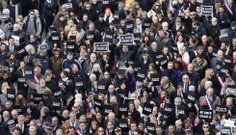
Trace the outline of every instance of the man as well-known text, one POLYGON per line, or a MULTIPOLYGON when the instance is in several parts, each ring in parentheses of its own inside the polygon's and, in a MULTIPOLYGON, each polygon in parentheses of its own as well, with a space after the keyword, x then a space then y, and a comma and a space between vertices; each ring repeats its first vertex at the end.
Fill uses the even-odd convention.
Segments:
POLYGON ((88 134, 87 129, 87 127, 86 122, 82 121, 79 122, 79 127, 76 132, 78 133, 76 134, 83 135, 87 135, 88 134))
POLYGON ((16 128, 17 126, 20 130, 21 135, 22 134, 26 134, 27 131, 25 131, 29 128, 28 127, 25 123, 24 124, 25 118, 23 115, 19 115, 17 121, 18 119, 18 124, 16 124, 16 128))
POLYGON ((34 126, 30 126, 29 129, 29 135, 36 135, 37 133, 37 128, 34 126))
POLYGON ((70 119, 65 122, 67 125, 72 127, 76 129, 74 130, 78 130, 79 128, 79 121, 76 117, 76 113, 74 112, 70 112, 69 118, 70 119))
POLYGON ((24 18, 23 28, 22 29, 26 34, 27 36, 32 35, 36 35, 36 37, 40 37, 40 36, 42 29, 42 25, 39 17, 36 17, 35 12, 34 10, 30 10, 29 15, 24 18))
POLYGON ((189 76, 186 74, 185 73, 182 77, 182 82, 180 83, 183 87, 183 92, 186 93, 188 92, 189 88, 190 84, 191 85, 197 86, 192 82, 191 83, 189 76))
POLYGON ((180 119, 175 121, 176 133, 178 135, 184 135, 185 133, 184 129, 182 125, 183 125, 182 121, 180 119))
POLYGON ((115 128, 115 121, 113 121, 109 120, 107 124, 106 135, 115 135, 114 126, 115 128))
POLYGON ((53 128, 53 134, 56 134, 56 132, 59 128, 60 130, 59 121, 59 120, 57 116, 53 116, 55 117, 52 117, 52 123, 51 124, 53 128))

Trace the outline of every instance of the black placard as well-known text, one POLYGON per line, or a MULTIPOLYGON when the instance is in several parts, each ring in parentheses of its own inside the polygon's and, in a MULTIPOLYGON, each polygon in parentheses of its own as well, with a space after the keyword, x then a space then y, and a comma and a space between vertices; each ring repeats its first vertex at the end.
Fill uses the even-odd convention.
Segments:
POLYGON ((145 103, 143 109, 143 114, 147 115, 151 114, 153 109, 153 105, 151 104, 145 103))
POLYGON ((134 35, 132 34, 128 34, 124 35, 120 35, 119 37, 121 46, 122 45, 134 45, 134 35))
POLYGON ((93 52, 109 52, 110 51, 109 48, 109 43, 107 42, 94 42, 94 47, 93 52))
POLYGON ((216 113, 227 113, 228 111, 228 107, 224 106, 217 106, 215 109, 216 113))
POLYGON ((201 9, 202 16, 203 15, 207 17, 209 16, 213 17, 213 6, 209 5, 203 5, 201 9))
POLYGON ((134 33, 134 40, 136 44, 139 43, 143 42, 142 41, 142 34, 140 33, 134 33))
POLYGON ((231 128, 229 127, 222 127, 221 130, 221 135, 232 135, 231 128))
POLYGON ((107 42, 112 43, 113 39, 113 32, 107 31, 105 34, 104 38, 104 42, 107 42))
POLYGON ((126 104, 120 104, 119 107, 119 114, 122 115, 122 114, 126 115, 128 112, 128 105, 126 104))
POLYGON ((109 113, 113 112, 113 110, 111 105, 104 105, 104 113, 108 115, 109 113))
POLYGON ((56 42, 60 40, 59 33, 57 32, 52 32, 51 35, 51 41, 56 42))
POLYGON ((199 119, 200 119, 207 120, 205 121, 211 122, 213 118, 213 110, 205 109, 200 109, 199 112, 199 119))
POLYGON ((226 91, 228 95, 236 96, 236 86, 227 86, 227 87, 226 91))
POLYGON ((0 72, 2 72, 9 71, 9 67, 7 66, 0 65, 0 72))

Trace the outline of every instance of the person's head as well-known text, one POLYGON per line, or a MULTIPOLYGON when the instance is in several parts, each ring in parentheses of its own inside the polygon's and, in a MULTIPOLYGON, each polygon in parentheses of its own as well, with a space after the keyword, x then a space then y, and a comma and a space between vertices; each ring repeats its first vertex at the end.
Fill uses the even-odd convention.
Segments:
POLYGON ((107 124, 107 129, 110 130, 114 129, 114 125, 115 127, 114 123, 115 125, 114 121, 110 120, 109 120, 107 124))
POLYGON ((180 106, 181 104, 181 98, 179 97, 175 97, 174 102, 175 107, 176 106, 180 106))
POLYGON ((215 17, 214 16, 211 20, 211 22, 212 26, 216 26, 218 22, 218 19, 215 17))
POLYGON ((20 135, 20 129, 19 128, 15 128, 13 131, 12 135, 20 135))
POLYGON ((189 83, 190 79, 188 75, 186 74, 185 73, 182 77, 183 84, 184 83, 189 83))
POLYGON ((135 110, 135 106, 134 102, 130 102, 128 106, 130 108, 128 109, 132 111, 135 110))
POLYGON ((180 48, 181 53, 183 54, 187 51, 185 46, 184 46, 180 48))
POLYGON ((103 127, 99 127, 97 130, 97 134, 100 135, 104 135, 104 128, 103 127))
POLYGON ((79 129, 83 131, 85 131, 87 127, 86 123, 84 122, 79 122, 79 129))
POLYGON ((19 124, 23 125, 24 123, 25 118, 24 115, 19 115, 17 119, 17 120, 19 124))
POLYGON ((164 86, 170 83, 169 78, 167 76, 163 76, 160 83, 161 83, 161 86, 164 86))
POLYGON ((166 46, 164 46, 162 50, 163 54, 166 55, 169 53, 169 48, 166 46))
POLYGON ((68 133, 69 131, 68 135, 75 135, 76 134, 76 130, 72 125, 70 128, 69 126, 68 133))
POLYGON ((176 120, 175 123, 176 130, 181 130, 182 128, 182 124, 183 124, 181 120, 179 119, 180 120, 176 120))
POLYGON ((207 95, 212 97, 214 94, 214 89, 212 88, 208 88, 206 91, 206 93, 207 95))
POLYGON ((163 131, 161 126, 156 126, 156 134, 158 135, 162 135, 163 131))
POLYGON ((194 85, 190 85, 189 88, 190 93, 191 92, 195 92, 196 90, 195 86, 194 85))
POLYGON ((95 27, 94 23, 91 22, 91 24, 90 22, 88 26, 89 30, 90 31, 94 31, 95 27))
POLYGON ((64 110, 62 113, 62 117, 67 119, 69 116, 69 111, 68 110, 64 110))
POLYGON ((11 116, 15 121, 17 119, 19 115, 16 109, 13 109, 11 112, 11 116))
POLYGON ((175 133, 175 126, 173 125, 169 125, 167 130, 170 135, 171 133, 171 135, 175 133))
POLYGON ((57 116, 53 116, 52 119, 52 123, 50 123, 54 126, 58 125, 59 124, 59 120, 57 116))
POLYGON ((203 123, 202 128, 204 132, 205 133, 210 131, 210 127, 209 123, 203 123))
POLYGON ((37 128, 34 126, 30 126, 29 129, 29 135, 36 135, 37 133, 37 128))
POLYGON ((49 111, 49 108, 45 106, 41 108, 40 113, 41 116, 45 116, 48 115, 49 111))
POLYGON ((56 135, 63 135, 63 130, 61 129, 57 129, 56 131, 56 135))
POLYGON ((69 117, 70 117, 70 121, 74 122, 76 119, 76 113, 74 112, 70 112, 69 117))
POLYGON ((217 53, 217 58, 219 59, 223 59, 224 57, 224 51, 222 50, 218 50, 217 53))
POLYGON ((137 125, 135 121, 132 121, 130 125, 130 129, 133 131, 135 131, 137 129, 137 125))
POLYGON ((35 16, 35 11, 34 10, 30 10, 29 13, 30 18, 34 18, 35 16))
POLYGON ((129 51, 129 47, 127 45, 123 45, 122 48, 123 53, 124 52, 128 52, 129 51))
POLYGON ((67 59, 69 60, 73 60, 73 52, 68 52, 66 56, 67 59))
POLYGON ((230 108, 233 104, 233 98, 231 97, 227 97, 226 100, 226 106, 230 106, 230 108))
POLYGON ((2 116, 4 121, 6 121, 10 119, 10 113, 8 111, 4 111, 2 116))
POLYGON ((90 57, 90 61, 93 62, 95 62, 97 59, 97 57, 95 53, 91 53, 90 57))
POLYGON ((115 130, 115 134, 118 135, 122 135, 122 131, 121 128, 117 127, 115 130))

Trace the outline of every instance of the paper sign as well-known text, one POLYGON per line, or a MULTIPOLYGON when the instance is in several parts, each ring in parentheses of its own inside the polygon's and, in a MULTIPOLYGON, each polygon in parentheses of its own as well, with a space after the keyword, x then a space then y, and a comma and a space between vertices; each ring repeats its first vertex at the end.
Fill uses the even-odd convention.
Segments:
POLYGON ((203 119, 209 122, 212 121, 213 117, 213 110, 201 109, 200 108, 199 115, 199 119, 203 119))
POLYGON ((202 16, 203 15, 206 17, 210 16, 213 17, 213 6, 207 5, 203 5, 201 9, 202 16))
POLYGON ((93 52, 109 52, 110 51, 109 48, 109 43, 107 42, 94 42, 94 48, 93 52))
POLYGON ((119 40, 120 38, 120 44, 123 45, 133 45, 134 43, 134 35, 132 34, 129 34, 125 35, 120 35, 119 40))

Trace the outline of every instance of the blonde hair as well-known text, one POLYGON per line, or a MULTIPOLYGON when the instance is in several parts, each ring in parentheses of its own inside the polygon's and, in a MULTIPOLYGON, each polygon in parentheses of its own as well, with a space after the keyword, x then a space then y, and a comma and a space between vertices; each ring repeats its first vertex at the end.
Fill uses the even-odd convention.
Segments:
POLYGON ((35 54, 35 49, 33 45, 29 44, 25 47, 25 49, 28 53, 29 50, 32 54, 35 54))

